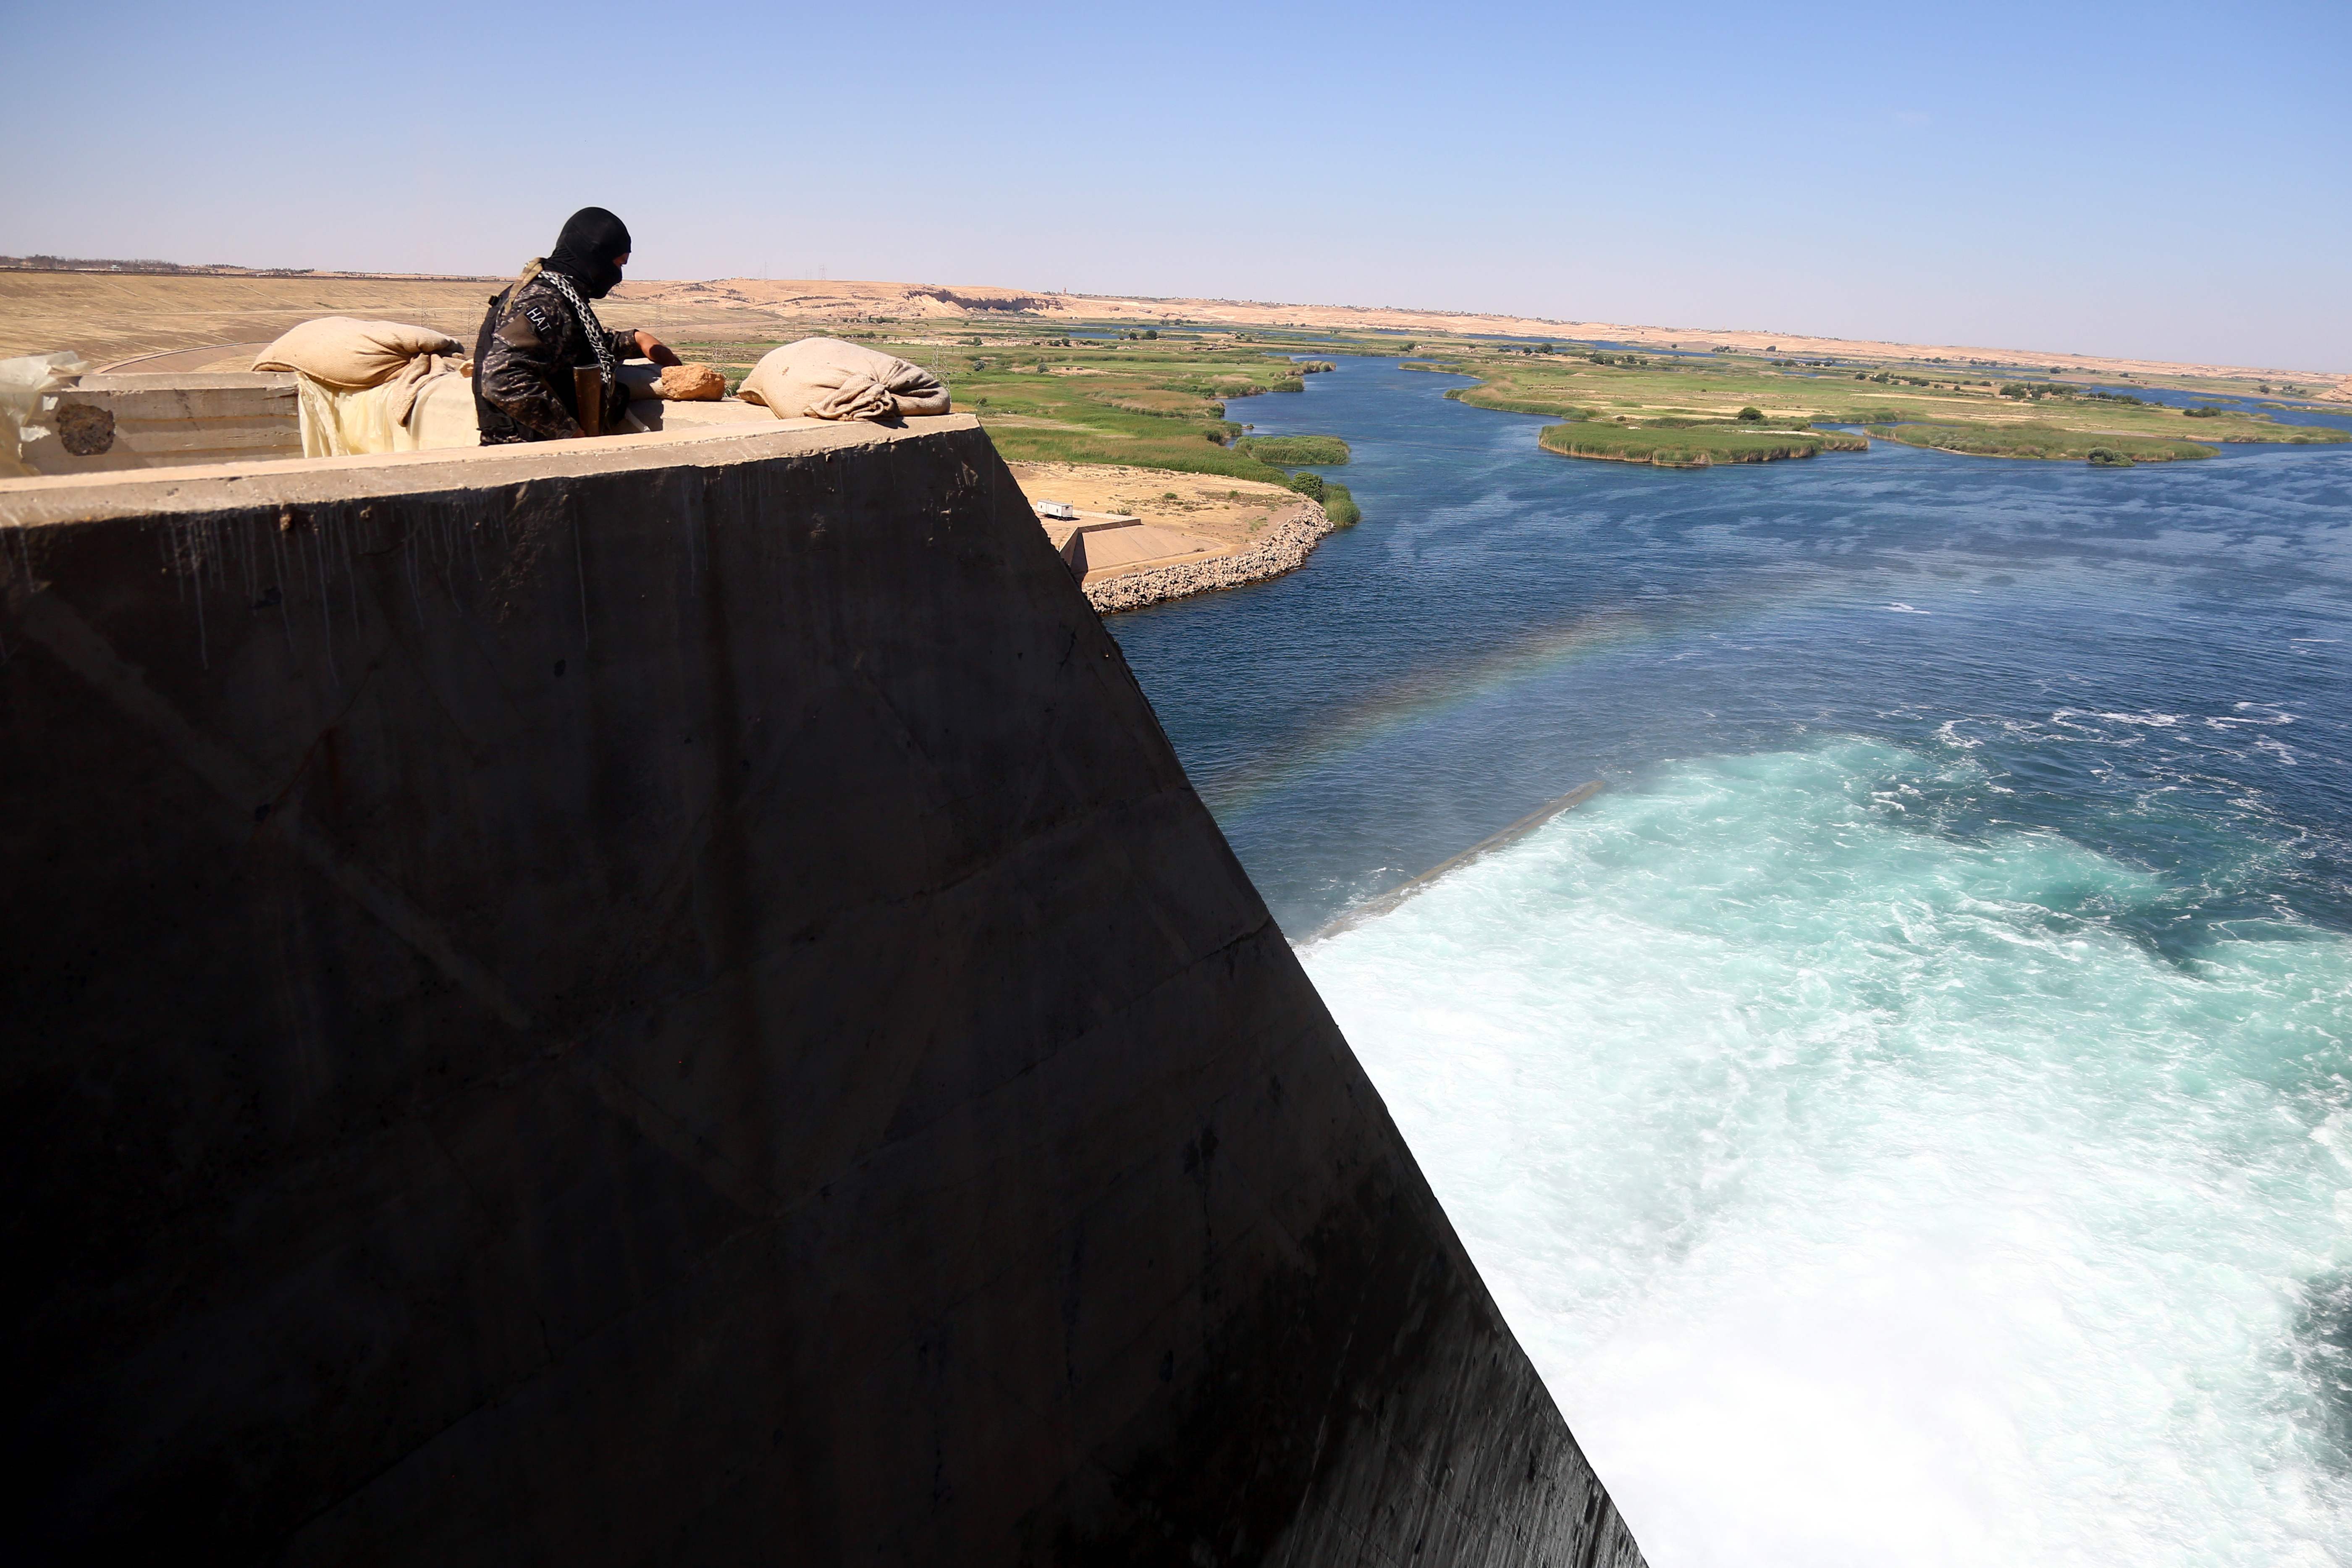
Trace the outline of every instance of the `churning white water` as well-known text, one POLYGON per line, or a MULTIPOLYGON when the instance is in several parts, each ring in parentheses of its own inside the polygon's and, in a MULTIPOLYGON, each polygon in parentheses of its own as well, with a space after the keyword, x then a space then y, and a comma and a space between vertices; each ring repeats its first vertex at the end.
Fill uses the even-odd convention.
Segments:
MULTIPOLYGON (((1448 402, 1442 378, 1345 355, 1304 391, 1228 405, 1264 432, 1339 434, 1364 518, 1287 578, 1111 622, 1195 783, 1286 931, 1311 932, 1591 778, 1611 792, 1301 955, 1655 1567, 2352 1564, 2352 447, 2228 447, 2214 459, 2115 470, 1971 458, 1903 447, 1686 473, 1555 458, 1536 444, 1540 420, 1448 402)), ((2281 410, 2280 420, 2352 434, 2352 417, 2281 410)))
POLYGON ((1853 740, 1672 765, 1446 879, 1387 916, 1303 949, 1303 959, 1656 1568, 1785 1564, 2328 1564, 2352 1562, 2352 1480, 2343 1468, 2352 1241, 2352 941, 2313 927, 2252 920, 2185 955, 2137 933, 2162 926, 2157 879, 2049 832, 1946 832, 1914 814, 1923 790, 1968 793, 1969 764, 1853 740))

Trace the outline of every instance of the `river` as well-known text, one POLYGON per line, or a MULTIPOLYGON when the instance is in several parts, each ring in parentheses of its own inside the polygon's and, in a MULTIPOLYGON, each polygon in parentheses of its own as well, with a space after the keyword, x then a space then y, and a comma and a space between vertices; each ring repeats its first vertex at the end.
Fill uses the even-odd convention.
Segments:
POLYGON ((1232 403, 1260 432, 1342 435, 1364 521, 1286 578, 1110 622, 1191 773, 1371 1075, 1486 1278, 1657 1568, 1773 1564, 2303 1564, 2352 1563, 2352 449, 2227 447, 2219 458, 2113 471, 1902 448, 1689 473, 1570 460, 1536 449, 1537 420, 1444 401, 1454 378, 1345 359, 1306 391, 1232 403), (1381 915, 1318 940, 1332 918, 1591 778, 1604 794, 1381 915))

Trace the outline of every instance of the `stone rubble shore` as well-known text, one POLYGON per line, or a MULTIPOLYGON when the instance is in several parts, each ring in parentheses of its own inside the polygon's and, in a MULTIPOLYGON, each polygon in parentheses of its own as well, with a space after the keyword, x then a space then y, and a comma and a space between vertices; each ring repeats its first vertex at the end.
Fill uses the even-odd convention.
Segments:
POLYGON ((1113 577, 1084 584, 1085 595, 1100 615, 1132 610, 1168 601, 1270 579, 1299 567, 1317 545, 1334 529, 1322 505, 1304 499, 1268 525, 1265 537, 1245 552, 1113 577))

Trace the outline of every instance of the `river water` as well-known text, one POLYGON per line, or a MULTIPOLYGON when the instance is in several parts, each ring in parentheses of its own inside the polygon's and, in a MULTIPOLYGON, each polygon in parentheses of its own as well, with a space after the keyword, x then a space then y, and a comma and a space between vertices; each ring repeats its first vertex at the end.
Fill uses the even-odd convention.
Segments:
POLYGON ((2312 1564, 2352 1563, 2352 449, 2228 447, 2220 458, 2115 471, 1905 449, 1687 473, 1563 459, 1536 449, 1537 420, 1444 402, 1452 378, 1347 359, 1307 389, 1231 405, 1261 431, 1343 435, 1366 521, 1277 583, 1114 618, 1111 624, 1187 765, 1381 1090, 1501 1305, 1658 1568, 1728 1564, 2312 1564), (1607 792, 1379 917, 1318 939, 1332 918, 1591 778, 1607 792))

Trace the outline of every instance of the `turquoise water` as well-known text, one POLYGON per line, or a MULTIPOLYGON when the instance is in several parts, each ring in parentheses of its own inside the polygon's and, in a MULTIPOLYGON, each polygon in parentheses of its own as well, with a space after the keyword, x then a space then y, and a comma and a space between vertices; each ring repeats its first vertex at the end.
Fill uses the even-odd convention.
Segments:
POLYGON ((1112 622, 1192 772, 1381 1090, 1483 1272, 1656 1563, 2329 1563, 2352 1561, 2352 451, 2234 449, 2210 462, 2112 472, 1902 449, 1689 475, 1573 462, 1533 449, 1534 421, 1442 402, 1446 379, 1349 361, 1306 393, 1234 405, 1260 428, 1345 435, 1367 521, 1287 580, 1112 622), (1591 776, 1609 792, 1377 919, 1313 941, 1330 918, 1591 776))

